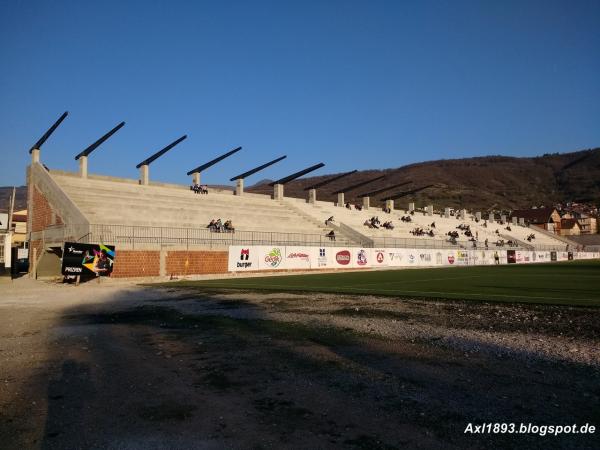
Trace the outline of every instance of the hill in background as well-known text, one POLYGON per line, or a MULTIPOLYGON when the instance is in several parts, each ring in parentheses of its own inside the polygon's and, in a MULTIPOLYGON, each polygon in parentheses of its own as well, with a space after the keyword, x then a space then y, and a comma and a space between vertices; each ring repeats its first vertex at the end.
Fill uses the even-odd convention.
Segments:
MULTIPOLYGON (((426 186, 431 186, 419 192, 407 194, 396 200, 396 208, 407 208, 408 202, 416 202, 418 207, 433 203, 436 208, 451 207, 464 207, 485 211, 489 209, 513 209, 575 201, 600 205, 600 147, 571 153, 547 154, 537 157, 516 157, 494 156, 432 161, 408 165, 394 169, 360 171, 317 190, 317 200, 336 201, 337 197, 333 192, 343 187, 382 175, 386 178, 345 194, 347 202, 360 203, 359 194, 407 181, 412 183, 372 197, 371 204, 378 205, 382 203, 381 199, 396 193, 407 192, 426 186)), ((335 174, 304 178, 285 184, 285 196, 307 198, 308 194, 304 189, 335 174)), ((264 183, 247 188, 249 192, 272 194, 273 188, 264 183)))
MULTIPOLYGON (((13 187, 11 186, 0 186, 0 212, 6 212, 9 210, 13 187)), ((25 209, 27 208, 27 190, 26 186, 16 187, 15 204, 15 211, 25 209)))

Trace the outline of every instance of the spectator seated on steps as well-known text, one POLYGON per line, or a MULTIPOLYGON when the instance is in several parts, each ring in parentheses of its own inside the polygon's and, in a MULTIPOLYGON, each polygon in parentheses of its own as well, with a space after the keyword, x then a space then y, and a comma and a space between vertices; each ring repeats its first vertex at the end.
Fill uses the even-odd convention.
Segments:
POLYGON ((330 224, 328 223, 333 223, 334 221, 334 216, 330 216, 329 218, 325 220, 325 225, 327 226, 330 224))
POLYGON ((231 219, 230 219, 226 221, 223 226, 225 232, 235 233, 235 228, 233 227, 231 219))
POLYGON ((332 230, 326 235, 330 240, 335 241, 335 234, 334 230, 332 230))

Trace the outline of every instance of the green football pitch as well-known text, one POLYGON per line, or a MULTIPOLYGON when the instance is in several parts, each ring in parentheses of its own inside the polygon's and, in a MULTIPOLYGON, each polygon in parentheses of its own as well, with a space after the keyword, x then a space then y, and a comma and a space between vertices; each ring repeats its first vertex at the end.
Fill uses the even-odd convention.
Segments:
POLYGON ((560 263, 418 269, 365 271, 301 275, 286 275, 194 281, 184 281, 165 284, 170 287, 196 287, 200 290, 248 290, 290 292, 314 292, 390 296, 406 298, 417 298, 456 299, 482 301, 539 303, 581 306, 600 306, 600 261, 587 260, 560 263))

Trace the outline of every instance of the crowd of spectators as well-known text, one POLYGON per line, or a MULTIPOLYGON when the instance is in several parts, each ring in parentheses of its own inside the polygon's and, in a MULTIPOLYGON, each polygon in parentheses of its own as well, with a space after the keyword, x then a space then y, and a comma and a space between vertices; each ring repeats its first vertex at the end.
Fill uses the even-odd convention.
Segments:
POLYGON ((415 236, 424 236, 435 237, 434 233, 432 229, 426 230, 422 228, 418 227, 410 231, 410 233, 415 236))
POLYGON ((208 194, 208 187, 209 186, 205 185, 194 184, 190 186, 190 190, 191 190, 196 194, 208 194))
MULTIPOLYGON (((362 211, 362 206, 355 204, 354 207, 357 211, 362 211)), ((345 205, 346 209, 352 210, 352 206, 348 201, 345 205)))
POLYGON ((232 233, 236 231, 232 224, 232 220, 228 220, 224 222, 220 219, 212 219, 206 228, 207 228, 212 232, 221 232, 232 233))
POLYGON ((372 228, 379 229, 381 225, 381 223, 378 217, 379 216, 374 216, 364 222, 363 225, 369 227, 367 228, 372 228))

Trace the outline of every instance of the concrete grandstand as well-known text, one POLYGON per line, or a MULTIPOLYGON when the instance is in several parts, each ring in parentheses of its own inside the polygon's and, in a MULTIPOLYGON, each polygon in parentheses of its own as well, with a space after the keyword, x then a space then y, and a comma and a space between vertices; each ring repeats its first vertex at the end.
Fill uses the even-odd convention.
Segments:
MULTIPOLYGON (((80 160, 80 172, 76 173, 46 168, 40 161, 40 147, 67 115, 63 116, 31 149, 32 161, 27 172, 29 202, 28 229, 33 262, 30 267, 37 274, 58 275, 62 244, 66 242, 87 242, 118 246, 120 264, 129 257, 139 262, 146 258, 149 269, 140 270, 142 275, 164 275, 169 273, 169 258, 175 258, 178 251, 212 251, 202 257, 226 258, 229 246, 269 245, 317 247, 411 248, 502 249, 509 243, 511 249, 555 251, 575 250, 578 244, 539 229, 506 222, 506 217, 481 220, 481 213, 449 215, 447 211, 434 214, 432 205, 410 213, 411 222, 405 222, 400 219, 414 209, 414 203, 407 209, 395 209, 393 200, 386 200, 386 209, 369 206, 369 198, 365 197, 362 210, 345 208, 343 203, 316 201, 316 185, 310 189, 308 200, 285 197, 283 187, 286 182, 325 165, 321 163, 274 182, 273 196, 243 192, 243 182, 238 184, 238 192, 212 187, 208 195, 196 195, 189 186, 151 182, 148 176, 147 165, 186 137, 181 138, 138 165, 146 169, 141 171, 140 180, 88 174, 87 156, 123 124, 116 127, 77 156, 80 160), (235 231, 215 232, 207 227, 212 219, 230 220, 235 231), (372 228, 363 225, 376 215, 381 222, 392 221, 394 229, 372 228), (416 227, 425 230, 428 234, 416 237, 413 232, 416 227), (466 225, 471 230, 468 236, 463 232, 466 225), (451 239, 448 233, 459 233, 451 239)), ((242 148, 239 147, 193 170, 194 182, 199 182, 201 171, 242 148)), ((213 273, 214 267, 197 267, 189 273, 213 273)), ((134 268, 120 272, 122 276, 136 275, 134 268)), ((279 158, 244 174, 252 173, 283 158, 279 158)), ((177 255, 185 260, 186 274, 189 267, 189 256, 177 255)), ((221 262, 218 271, 227 271, 221 262)))

